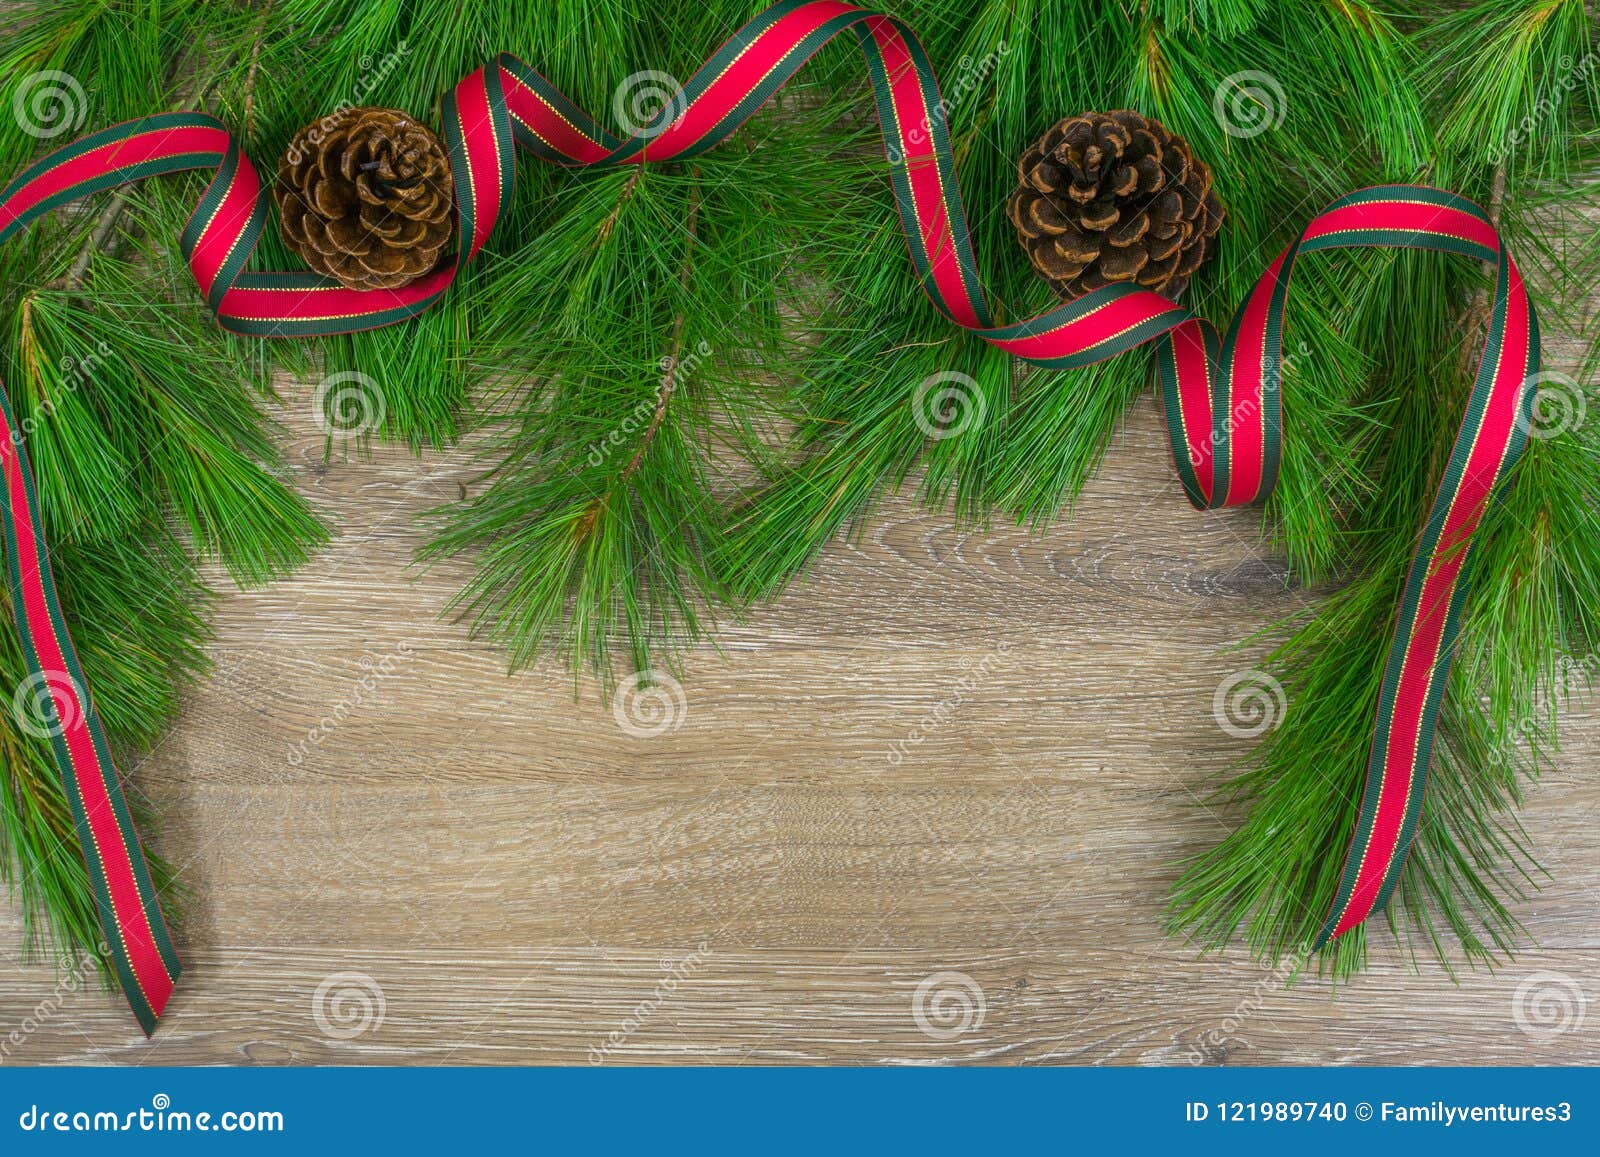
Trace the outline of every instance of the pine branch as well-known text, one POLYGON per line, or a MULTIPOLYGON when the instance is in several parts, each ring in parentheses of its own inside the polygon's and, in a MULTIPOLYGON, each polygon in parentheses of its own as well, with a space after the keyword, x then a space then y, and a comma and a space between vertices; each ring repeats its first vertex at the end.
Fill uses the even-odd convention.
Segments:
POLYGON ((619 191, 614 206, 601 223, 598 230, 597 244, 603 246, 609 240, 624 209, 632 197, 644 173, 644 165, 636 165, 632 170, 619 191))
MULTIPOLYGON (((659 432, 677 384, 683 349, 683 334, 687 313, 681 308, 674 317, 668 351, 663 360, 663 373, 656 403, 647 426, 632 457, 622 471, 619 480, 624 487, 635 475, 659 432)), ((684 254, 679 273, 680 291, 687 297, 693 265, 696 230, 701 202, 700 188, 697 182, 689 189, 684 254)), ((614 218, 608 218, 604 231, 614 223, 614 218)), ((631 184, 625 188, 624 197, 631 194, 631 184)))

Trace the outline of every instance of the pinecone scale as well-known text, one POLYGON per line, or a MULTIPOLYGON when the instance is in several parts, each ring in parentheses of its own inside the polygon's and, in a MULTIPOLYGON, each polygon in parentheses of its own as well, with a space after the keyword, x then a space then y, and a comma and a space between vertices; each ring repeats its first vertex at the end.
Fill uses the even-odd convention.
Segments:
POLYGON ((407 114, 389 109, 360 106, 301 129, 282 158, 273 191, 284 241, 313 269, 355 289, 398 288, 433 270, 454 233, 453 188, 449 159, 437 135, 407 114))
POLYGON ((1224 216, 1209 166, 1195 158, 1188 144, 1159 123, 1128 109, 1105 113, 1090 112, 1060 120, 1024 153, 1019 162, 1019 185, 1008 202, 1008 214, 1034 267, 1064 298, 1071 299, 1112 283, 1132 283, 1176 298, 1211 251, 1224 216))

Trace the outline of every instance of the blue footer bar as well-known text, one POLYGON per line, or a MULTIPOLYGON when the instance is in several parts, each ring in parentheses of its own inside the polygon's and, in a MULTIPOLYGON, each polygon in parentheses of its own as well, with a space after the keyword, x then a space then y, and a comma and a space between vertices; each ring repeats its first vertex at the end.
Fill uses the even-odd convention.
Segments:
POLYGON ((463 1144, 505 1146, 511 1153, 678 1151, 717 1153, 1008 1153, 1038 1149, 1068 1153, 1098 1142, 1118 1147, 1169 1144, 1191 1152, 1278 1152, 1286 1145, 1318 1152, 1339 1145, 1361 1154, 1396 1152, 1504 1153, 1506 1145, 1542 1145, 1545 1153, 1600 1152, 1600 1077, 1595 1070, 1562 1068, 938 1069, 607 1069, 230 1068, 0 1069, 0 1154, 95 1149, 270 1147, 287 1151, 411 1152, 463 1144))

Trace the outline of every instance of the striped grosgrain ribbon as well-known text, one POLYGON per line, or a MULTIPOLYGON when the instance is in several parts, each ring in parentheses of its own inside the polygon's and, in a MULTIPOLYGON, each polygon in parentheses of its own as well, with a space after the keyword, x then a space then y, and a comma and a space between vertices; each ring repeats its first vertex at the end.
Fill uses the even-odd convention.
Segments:
MULTIPOLYGON (((1412 562, 1389 650, 1360 811, 1337 896, 1318 938, 1318 947, 1385 906, 1397 882, 1416 825, 1480 518, 1523 450, 1538 354, 1536 321, 1520 276, 1483 210, 1454 194, 1422 186, 1388 186, 1355 192, 1328 205, 1267 269, 1224 335, 1170 300, 1130 285, 1110 285, 1023 322, 996 327, 979 281, 934 72, 913 32, 899 20, 834 0, 784 0, 754 18, 715 53, 652 122, 626 141, 615 137, 519 59, 506 54, 465 78, 442 103, 443 132, 453 165, 461 244, 453 262, 401 290, 350 290, 316 275, 244 271, 267 216, 267 200, 255 169, 219 120, 190 112, 156 115, 93 133, 32 164, 0 194, 0 242, 46 211, 92 192, 159 173, 210 168, 217 170, 181 239, 193 275, 224 328, 264 338, 330 334, 390 325, 428 309, 483 246, 513 192, 516 144, 557 165, 594 168, 695 157, 726 139, 832 37, 851 30, 866 60, 888 153, 890 175, 912 261, 928 297, 951 321, 1014 356, 1052 370, 1081 367, 1158 339, 1157 362, 1175 465, 1190 502, 1203 509, 1261 501, 1275 485, 1281 447, 1281 332, 1290 275, 1300 253, 1345 246, 1412 247, 1457 253, 1495 266, 1497 280, 1486 346, 1464 419, 1412 562)), ((4 509, 13 605, 30 671, 48 680, 55 717, 54 752, 71 804, 117 974, 147 1033, 163 1010, 179 970, 113 764, 55 595, 23 438, 5 401, 4 509)))

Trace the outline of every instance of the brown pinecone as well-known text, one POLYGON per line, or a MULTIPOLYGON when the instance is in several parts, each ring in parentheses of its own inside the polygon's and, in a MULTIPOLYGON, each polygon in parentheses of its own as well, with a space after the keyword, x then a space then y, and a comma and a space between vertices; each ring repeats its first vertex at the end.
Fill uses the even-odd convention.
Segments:
POLYGON ((1008 201, 1008 214, 1036 269, 1066 300, 1112 283, 1134 283, 1175 298, 1211 251, 1225 213, 1213 189, 1211 168, 1194 157, 1189 145, 1159 123, 1128 109, 1107 113, 1089 112, 1061 120, 1023 154, 1019 162, 1020 185, 1008 201))
POLYGON ((284 241, 315 271, 331 276, 351 289, 398 288, 433 270, 454 231, 452 181, 449 159, 437 135, 404 112, 376 107, 353 107, 299 130, 282 159, 273 191, 284 241))

